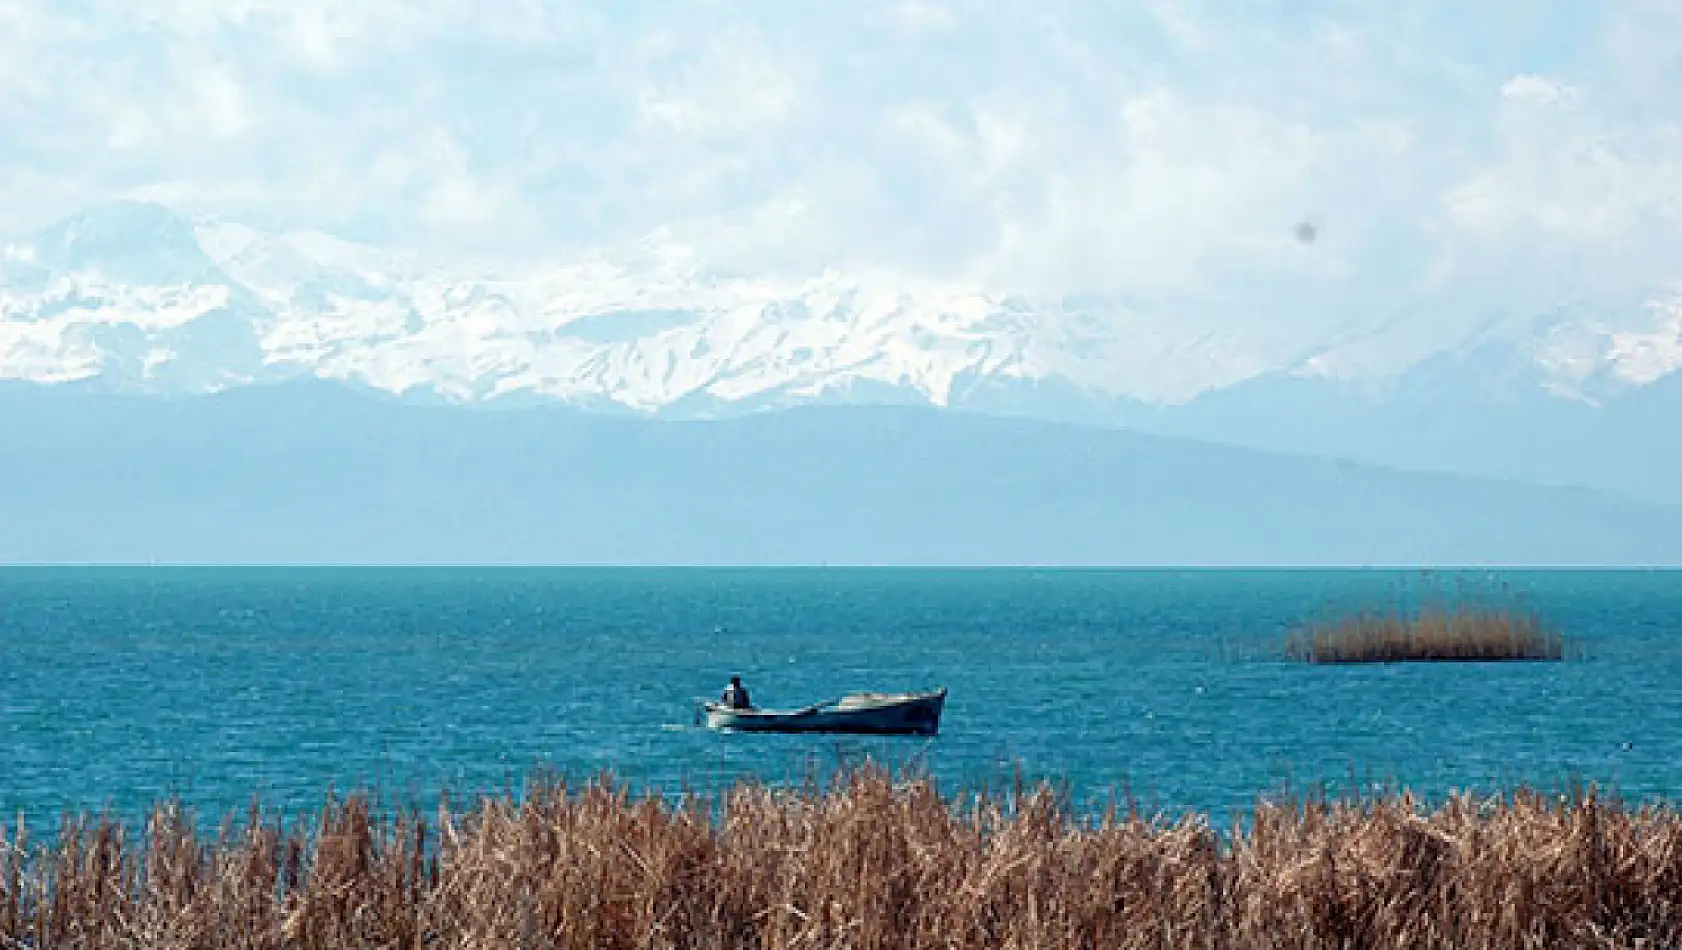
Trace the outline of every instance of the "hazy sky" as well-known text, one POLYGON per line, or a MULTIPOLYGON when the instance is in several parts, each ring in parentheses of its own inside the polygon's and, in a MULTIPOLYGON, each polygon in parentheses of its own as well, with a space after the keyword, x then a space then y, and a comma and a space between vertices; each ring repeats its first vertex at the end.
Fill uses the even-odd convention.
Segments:
POLYGON ((1010 289, 1118 291, 1143 297, 1290 286, 1305 309, 1362 295, 1371 303, 1448 286, 1468 306, 1490 287, 1507 304, 1528 287, 1539 301, 1647 292, 1682 275, 1682 3, 1673 0, 1401 3, 958 0, 611 3, 562 0, 0 0, 0 231, 17 234, 109 197, 151 197, 181 209, 463 255, 529 259, 664 231, 721 268, 792 272, 830 265, 881 268, 1010 289), (1312 245, 1291 235, 1305 216, 1320 229, 1312 245))

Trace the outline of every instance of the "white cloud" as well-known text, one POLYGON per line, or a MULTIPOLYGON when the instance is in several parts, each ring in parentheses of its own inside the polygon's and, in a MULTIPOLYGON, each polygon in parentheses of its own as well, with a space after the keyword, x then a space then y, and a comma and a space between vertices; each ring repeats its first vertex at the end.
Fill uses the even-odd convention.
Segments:
POLYGON ((1419 294, 1476 299, 1492 273, 1516 280, 1569 258, 1583 290, 1676 278, 1682 265, 1682 14, 1659 0, 1603 8, 1564 3, 1234 6, 1219 1, 1036 4, 1025 0, 879 0, 853 5, 538 2, 471 4, 458 0, 0 0, 0 231, 11 236, 105 198, 147 194, 181 207, 454 254, 533 257, 628 241, 663 228, 711 264, 738 270, 815 270, 831 264, 1006 288, 1109 290, 1181 301, 1189 319, 1286 327, 1333 322, 1419 294), (1321 227, 1312 246, 1293 240, 1292 227, 1307 216, 1321 227))
POLYGON ((697 56, 686 57, 673 48, 662 59, 683 62, 667 76, 651 83, 638 102, 642 119, 675 134, 728 139, 763 131, 787 118, 798 105, 801 96, 794 70, 778 62, 775 54, 754 37, 723 37, 706 46, 697 56))
POLYGON ((1538 75, 1521 75, 1511 79, 1501 88, 1501 94, 1509 100, 1545 105, 1553 105, 1569 101, 1575 98, 1577 90, 1568 85, 1538 75))
POLYGON ((891 16, 893 21, 904 29, 915 32, 947 29, 956 23, 956 14, 946 5, 928 0, 903 0, 892 6, 891 16))
MULTIPOLYGON (((1491 127, 1498 131, 1492 147, 1443 191, 1442 204, 1448 229, 1439 248, 1442 272, 1507 290, 1509 306, 1526 300, 1620 298, 1675 284, 1682 270, 1682 114, 1647 114, 1653 91, 1631 83, 1619 66, 1572 83, 1536 74, 1516 75, 1504 84, 1491 127)), ((1682 37, 1671 37, 1670 43, 1682 54, 1682 37)))

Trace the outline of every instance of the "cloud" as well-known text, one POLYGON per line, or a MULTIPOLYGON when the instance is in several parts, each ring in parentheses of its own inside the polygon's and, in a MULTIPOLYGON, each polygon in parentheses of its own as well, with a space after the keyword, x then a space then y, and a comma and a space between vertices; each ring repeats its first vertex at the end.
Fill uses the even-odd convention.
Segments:
POLYGON ((1521 75, 1510 79, 1501 89, 1501 95, 1512 101, 1537 105, 1554 105, 1570 101, 1576 97, 1578 90, 1565 84, 1538 75, 1521 75))
POLYGON ((664 35, 650 43, 655 76, 649 80, 638 101, 639 118, 654 127, 646 131, 729 141, 765 131, 787 119, 798 106, 802 95, 794 70, 759 38, 752 35, 718 36, 695 51, 664 35))
MULTIPOLYGON (((1497 131, 1491 148, 1443 191, 1438 270, 1463 295, 1489 297, 1489 290, 1466 289, 1480 281, 1505 297, 1489 305, 1544 307, 1566 301, 1626 301, 1675 288, 1682 277, 1682 114, 1673 109, 1651 112, 1655 91, 1633 82, 1622 64, 1569 81, 1539 74, 1518 74, 1503 84, 1491 125, 1497 131)), ((1671 38, 1672 46, 1682 55, 1682 39, 1671 38)))
POLYGON ((1582 290, 1674 278, 1682 256, 1681 16, 1658 0, 1598 8, 1564 2, 1394 5, 1068 2, 1050 7, 1024 0, 879 0, 847 5, 512 0, 490 6, 454 0, 0 0, 0 171, 12 185, 0 198, 0 230, 13 235, 98 200, 140 195, 272 226, 316 229, 453 256, 534 259, 666 233, 712 266, 741 271, 852 267, 1003 289, 1096 290, 1178 301, 1190 320, 1272 328, 1321 326, 1430 295, 1465 298, 1491 272, 1516 279, 1570 256, 1582 290), (1293 239, 1295 225, 1313 218, 1321 238, 1307 245, 1293 239))
POLYGON ((900 27, 911 32, 935 31, 949 28, 956 24, 956 14, 946 5, 928 0, 905 0, 891 6, 891 19, 900 27))

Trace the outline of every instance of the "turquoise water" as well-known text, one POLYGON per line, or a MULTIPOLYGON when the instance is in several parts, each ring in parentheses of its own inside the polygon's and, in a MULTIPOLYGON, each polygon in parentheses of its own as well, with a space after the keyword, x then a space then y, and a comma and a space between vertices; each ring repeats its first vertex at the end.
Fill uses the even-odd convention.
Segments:
POLYGON ((541 766, 585 777, 607 767, 639 786, 710 788, 748 774, 776 782, 865 756, 926 767, 948 787, 1042 777, 1060 779, 1083 802, 1124 787, 1151 805, 1229 811, 1287 783, 1398 781, 1426 791, 1585 779, 1614 784, 1629 798, 1674 797, 1682 787, 1682 573, 1591 572, 1466 575, 1458 582, 1533 606, 1582 642, 1585 659, 1563 664, 1308 667, 1277 658, 1284 629, 1336 605, 1385 604, 1425 584, 1416 572, 1265 572, 15 569, 0 572, 0 810, 43 822, 66 808, 134 809, 173 793, 213 815, 247 805, 254 795, 288 810, 318 806, 328 787, 378 786, 388 795, 433 803, 437 790, 501 790, 541 766), (691 728, 693 698, 717 693, 731 672, 741 673, 760 706, 798 706, 856 689, 951 688, 941 735, 932 740, 717 735, 691 728))

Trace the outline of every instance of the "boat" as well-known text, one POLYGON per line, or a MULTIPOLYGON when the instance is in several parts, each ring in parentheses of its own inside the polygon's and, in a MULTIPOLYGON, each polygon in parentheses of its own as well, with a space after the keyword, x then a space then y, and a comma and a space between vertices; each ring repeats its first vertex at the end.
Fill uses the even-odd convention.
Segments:
POLYGON ((698 714, 706 728, 729 732, 893 734, 931 736, 937 734, 947 690, 943 687, 932 691, 908 693, 858 693, 792 710, 733 708, 711 700, 701 701, 698 714))

